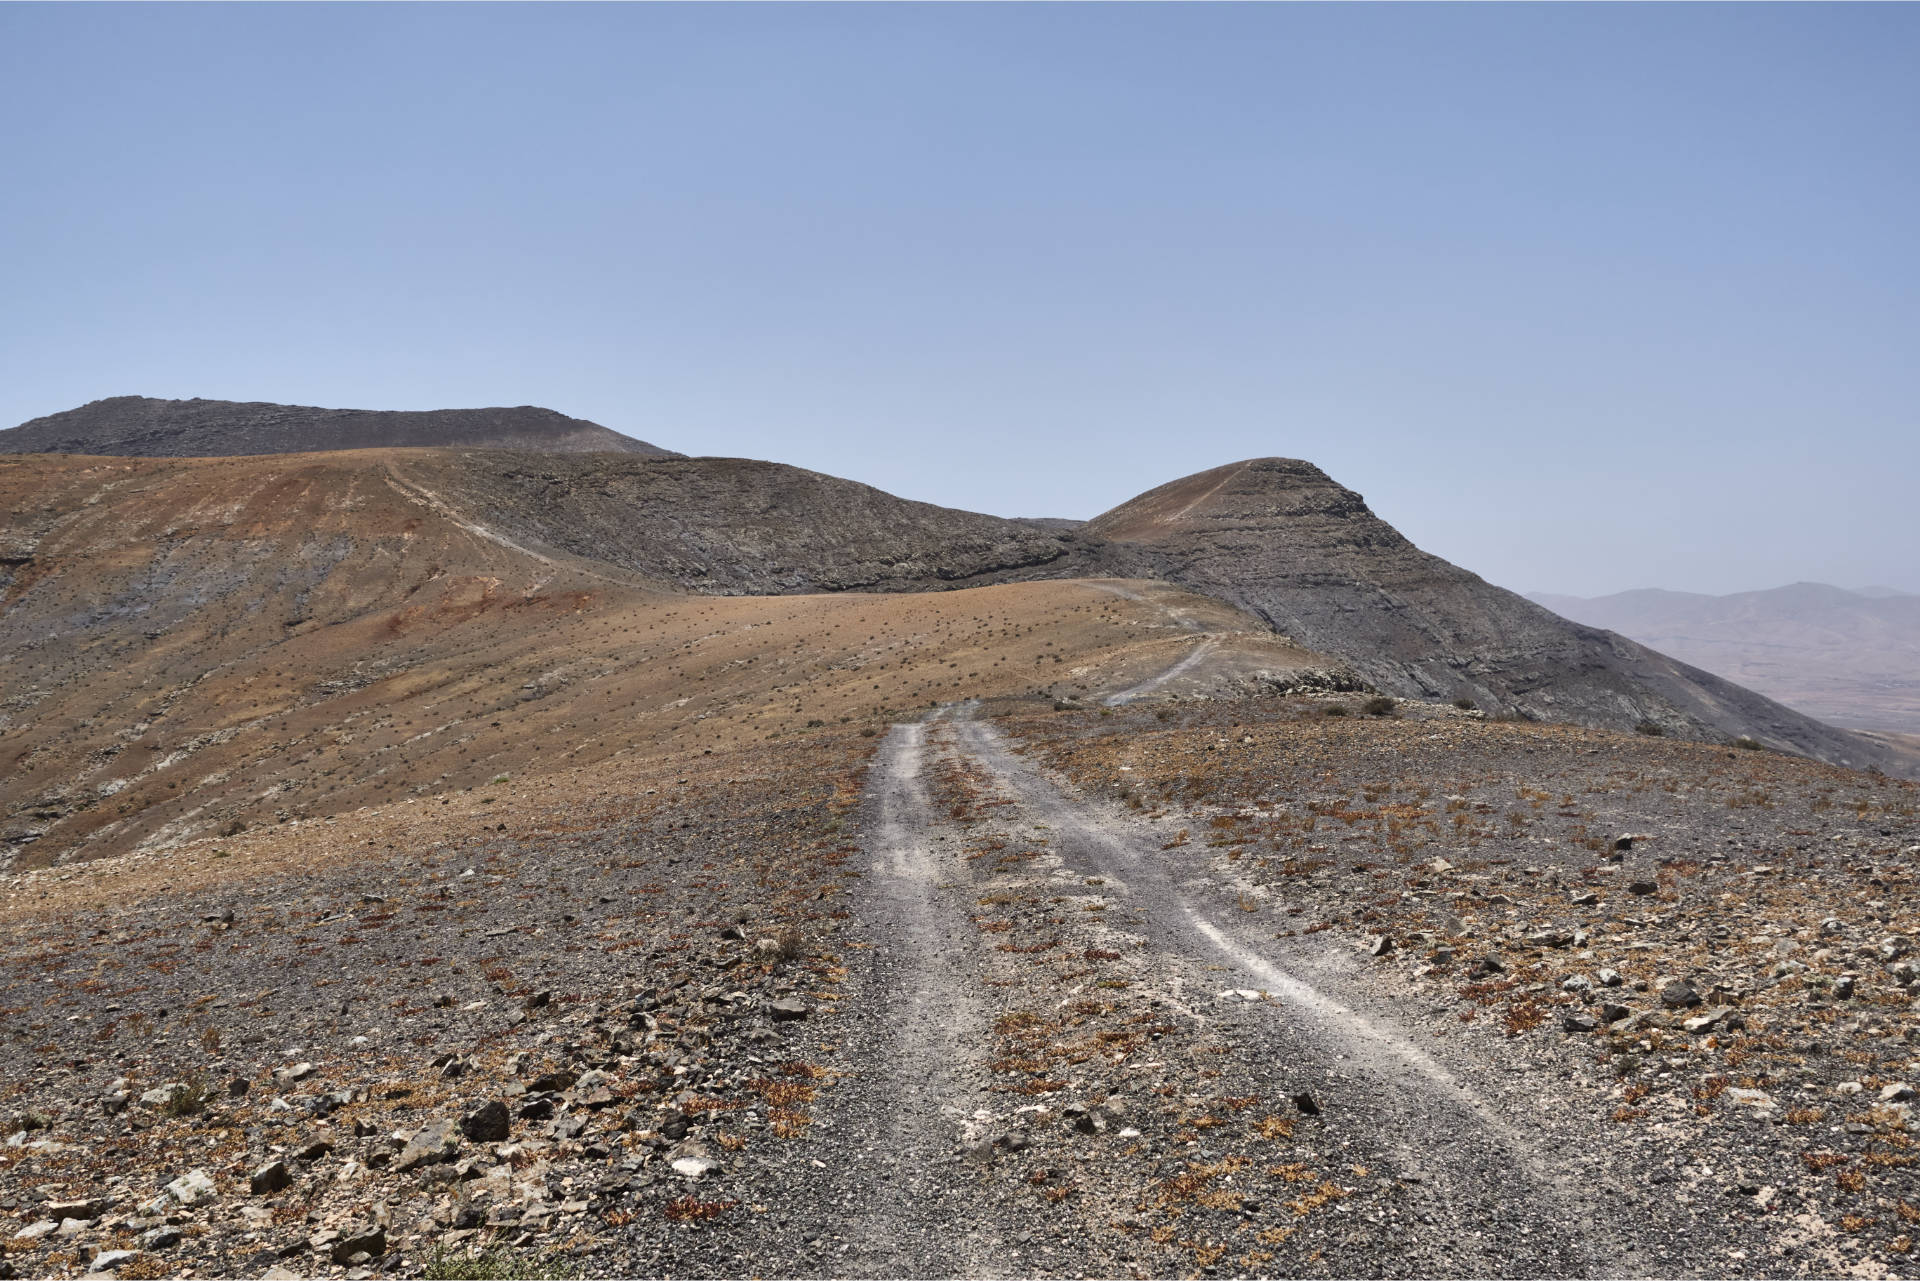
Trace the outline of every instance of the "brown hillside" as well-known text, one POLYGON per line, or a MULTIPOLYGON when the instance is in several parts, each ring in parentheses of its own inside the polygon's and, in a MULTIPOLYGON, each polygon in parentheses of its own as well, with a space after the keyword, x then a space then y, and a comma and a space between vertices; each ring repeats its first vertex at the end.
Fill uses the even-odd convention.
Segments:
POLYGON ((364 453, 197 460, 20 459, 0 462, 0 500, 10 514, 10 559, 0 570, 0 778, 5 840, 15 867, 124 851, 470 787, 504 773, 539 776, 619 756, 674 759, 972 696, 1094 694, 1126 687, 1214 635, 1208 664, 1226 674, 1297 668, 1311 660, 1228 607, 1155 584, 1044 583, 925 595, 706 598, 675 593, 612 565, 519 546, 425 491, 418 454, 364 453))

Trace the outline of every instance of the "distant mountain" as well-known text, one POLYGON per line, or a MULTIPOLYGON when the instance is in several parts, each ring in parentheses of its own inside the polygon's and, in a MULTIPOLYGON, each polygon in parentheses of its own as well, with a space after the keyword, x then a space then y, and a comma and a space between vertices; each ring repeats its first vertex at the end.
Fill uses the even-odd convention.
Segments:
POLYGON ((0 431, 0 454, 46 453, 162 457, 196 457, 257 455, 393 447, 454 447, 538 450, 544 452, 614 452, 656 457, 681 456, 591 422, 533 406, 422 411, 374 411, 198 399, 174 400, 126 396, 104 399, 0 431))
POLYGON ((1780 588, 1718 596, 1645 588, 1592 599, 1536 593, 1530 599, 1572 620, 1609 628, 1838 725, 1897 733, 1920 734, 1920 597, 1884 587, 1852 591, 1824 584, 1798 583, 1780 588))

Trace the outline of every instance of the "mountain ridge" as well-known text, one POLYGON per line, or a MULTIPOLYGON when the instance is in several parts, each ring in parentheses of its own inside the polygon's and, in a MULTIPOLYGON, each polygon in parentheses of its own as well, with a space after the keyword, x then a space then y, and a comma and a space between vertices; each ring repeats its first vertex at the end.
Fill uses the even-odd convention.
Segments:
MULTIPOLYGON (((926 592, 1040 580, 1155 579, 1242 609, 1291 642, 1340 662, 1384 693, 1436 702, 1468 701, 1490 715, 1649 731, 1722 742, 1743 738, 1834 763, 1907 772, 1914 766, 1893 744, 1840 730, 1612 630, 1568 619, 1420 549, 1369 509, 1363 497, 1303 459, 1255 458, 1211 468, 1155 487, 1084 523, 1003 518, 908 500, 852 481, 769 461, 580 449, 576 427, 607 430, 543 410, 524 410, 544 425, 541 449, 502 448, 473 410, 455 424, 428 422, 425 430, 463 436, 461 445, 339 452, 377 455, 381 482, 452 516, 467 530, 545 560, 601 567, 665 588, 711 596, 926 592)), ((341 410, 357 419, 337 440, 387 439, 420 418, 341 410)), ((254 407, 223 402, 155 402, 203 424, 237 409, 247 427, 254 407)), ((16 519, 0 552, 30 577, 34 538, 16 519)), ((350 484, 369 471, 343 459, 325 484, 350 484)), ((257 448, 260 433, 215 434, 228 444, 257 448)))
POLYGON ((681 456, 594 423, 535 406, 407 411, 336 409, 275 403, 120 396, 102 399, 0 431, 0 454, 39 453, 150 457, 216 457, 400 447, 535 448, 550 452, 612 452, 654 457, 681 456))

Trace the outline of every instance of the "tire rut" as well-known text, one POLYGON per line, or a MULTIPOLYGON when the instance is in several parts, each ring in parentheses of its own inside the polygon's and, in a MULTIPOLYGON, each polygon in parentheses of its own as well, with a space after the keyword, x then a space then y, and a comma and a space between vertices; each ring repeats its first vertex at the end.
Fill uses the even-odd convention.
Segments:
POLYGON ((964 912, 942 889, 951 872, 936 849, 934 817, 920 775, 925 749, 924 724, 895 725, 877 757, 866 797, 869 864, 856 904, 873 943, 862 980, 870 993, 846 1039, 859 1076, 843 1088, 837 1106, 844 1132, 836 1136, 837 1157, 855 1172, 842 1197, 851 1210, 842 1234, 847 1244, 831 1264, 837 1276, 969 1276, 1008 1273, 996 1264, 998 1239, 980 1187, 955 1156, 957 1142, 985 1094, 979 1051, 987 1037, 983 1002, 963 981, 973 968, 964 912))
POLYGON ((1187 971, 1187 982, 1260 992, 1259 1017, 1223 1023, 1246 1041, 1240 1052, 1263 1057, 1293 1090, 1310 1081, 1307 1092, 1348 1121, 1353 1139, 1392 1154, 1405 1181, 1425 1187, 1425 1221, 1439 1229, 1440 1244, 1424 1257, 1402 1258, 1388 1270, 1431 1274, 1571 1276, 1613 1274, 1621 1268, 1611 1243, 1594 1237, 1573 1177, 1452 1072, 1390 1024, 1328 994, 1287 967, 1268 944, 1225 926, 1167 873, 1160 849, 1071 799, 1013 752, 993 728, 975 719, 956 724, 953 744, 1017 801, 1007 820, 1045 828, 1055 853, 1074 871, 1102 876, 1141 917, 1134 926, 1160 957, 1187 971))

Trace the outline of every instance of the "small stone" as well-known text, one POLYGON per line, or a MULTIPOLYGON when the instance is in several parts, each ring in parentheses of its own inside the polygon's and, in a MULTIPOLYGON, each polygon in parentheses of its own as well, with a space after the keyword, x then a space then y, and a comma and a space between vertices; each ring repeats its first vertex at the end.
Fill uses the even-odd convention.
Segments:
POLYGON ((484 1104, 470 1112, 460 1120, 460 1130, 470 1141, 486 1143, 506 1142, 510 1136, 511 1121, 506 1104, 498 1099, 484 1104))
POLYGON ((404 1173, 429 1165, 450 1161, 458 1151, 455 1122, 440 1118, 420 1128, 408 1141, 395 1163, 395 1172, 404 1173))
POLYGON ((139 1101, 143 1106, 163 1108, 172 1102, 175 1094, 186 1090, 187 1086, 179 1081, 165 1084, 141 1094, 139 1101))
POLYGON ((1317 1102, 1309 1092, 1301 1091, 1293 1094, 1291 1100, 1298 1111, 1303 1115, 1314 1116, 1320 1114, 1320 1108, 1317 1102))
POLYGON ((335 1263, 344 1264, 350 1263, 357 1254, 370 1258, 380 1257, 387 1249, 385 1227, 376 1224, 346 1230, 332 1244, 330 1256, 335 1263))
POLYGON ((1906 1102, 1916 1099, 1916 1092, 1908 1083, 1894 1083, 1881 1088, 1878 1097, 1879 1103, 1886 1104, 1906 1102))
POLYGON ((1683 1028, 1690 1033, 1699 1033, 1711 1030, 1721 1023, 1731 1011, 1729 1007, 1719 1006, 1684 1021, 1683 1028))
POLYGON ((1683 979, 1677 979, 1669 982, 1661 988, 1660 999, 1663 1005, 1670 1009, 1688 1008, 1702 1004, 1701 998, 1691 983, 1683 979))
POLYGON ((1367 947, 1369 955, 1377 958, 1386 956, 1392 953, 1394 949, 1394 943, 1390 936, 1383 935, 1373 936, 1367 947))
POLYGON ((1617 1003, 1604 1003, 1601 1007, 1601 1019, 1608 1024, 1612 1024, 1628 1018, 1631 1012, 1629 1008, 1617 1003))
POLYGON ((311 1062, 301 1062, 295 1064, 274 1069, 273 1076, 276 1080, 286 1083, 296 1083, 312 1077, 316 1069, 311 1062))
POLYGON ((1852 975, 1843 974, 1833 982, 1831 992, 1836 999, 1851 999, 1857 992, 1857 978, 1852 975))
POLYGON ((1656 894, 1659 888, 1657 882, 1645 880, 1637 880, 1630 883, 1627 888, 1629 893, 1636 896, 1648 896, 1656 894))
POLYGON ((204 1169, 195 1169, 166 1185, 166 1193, 182 1206, 193 1206, 211 1199, 217 1195, 216 1185, 204 1169))
POLYGON ((110 1273, 128 1261, 137 1257, 137 1251, 121 1249, 105 1250, 95 1256, 91 1264, 91 1271, 95 1273, 110 1273))
POLYGON ((226 1088, 229 1097, 240 1098, 246 1096, 250 1088, 250 1082, 245 1077, 234 1077, 228 1081, 226 1088))
POLYGON ((1597 893, 1589 891, 1575 895, 1570 901, 1573 906, 1591 906, 1598 903, 1599 897, 1597 893))
POLYGON ((1616 971, 1610 968, 1602 968, 1597 973, 1596 978, 1603 987, 1613 988, 1621 986, 1624 981, 1622 976, 1616 971))
POLYGON ((1616 837, 1612 844, 1612 849, 1617 852, 1627 852, 1631 850, 1635 838, 1630 833, 1616 837))
POLYGON ((716 1168, 716 1163, 706 1158, 687 1156, 674 1160, 671 1164, 671 1168, 682 1177, 697 1181, 716 1168))
POLYGON ((1073 1120, 1074 1129, 1081 1134, 1095 1134, 1105 1132, 1108 1122, 1105 1114, 1100 1108, 1086 1110, 1073 1120))
POLYGON ((29 1242, 39 1240, 56 1232, 61 1224, 57 1220, 40 1220, 29 1225, 14 1233, 12 1240, 29 1242))
POLYGON ((147 1231, 140 1238, 140 1244, 144 1250, 153 1251, 168 1249, 178 1244, 182 1239, 182 1234, 179 1229, 171 1226, 162 1226, 147 1231))
POLYGON ((808 1017, 810 1011, 806 1004, 797 998, 789 997, 773 1001, 767 1007, 770 1016, 775 1022, 800 1020, 808 1017))
POLYGON ((1761 1090, 1734 1087, 1727 1090, 1724 1095, 1730 1103, 1761 1109, 1772 1109, 1778 1106, 1770 1094, 1761 1090))
POLYGON ((74 1219, 89 1220, 97 1218, 112 1206, 112 1199, 104 1197, 86 1199, 50 1201, 43 1208, 44 1213, 56 1220, 74 1219))
POLYGON ((260 1167, 250 1176, 249 1183, 251 1191, 254 1195, 268 1195, 286 1188, 293 1182, 292 1175, 284 1161, 274 1160, 260 1167))
POLYGON ((1583 1012, 1575 1011, 1565 1015, 1563 1019, 1563 1029, 1570 1033, 1589 1033, 1594 1031, 1599 1025, 1597 1020, 1592 1016, 1583 1012))

